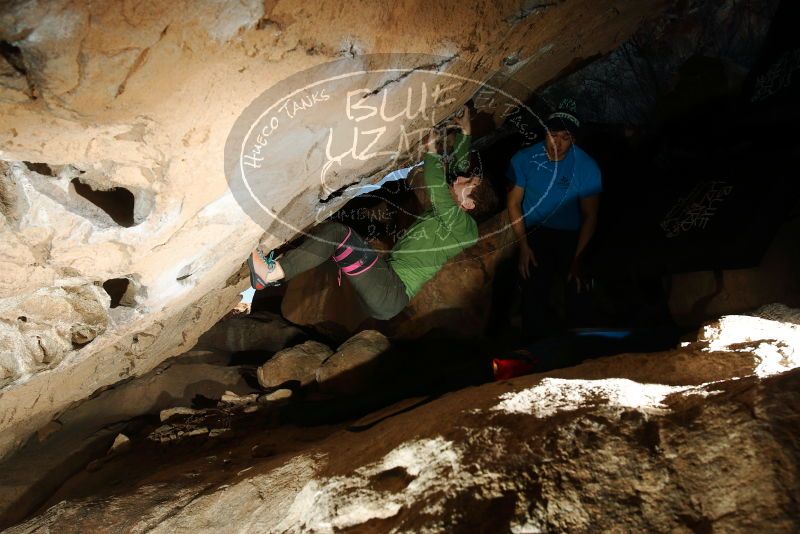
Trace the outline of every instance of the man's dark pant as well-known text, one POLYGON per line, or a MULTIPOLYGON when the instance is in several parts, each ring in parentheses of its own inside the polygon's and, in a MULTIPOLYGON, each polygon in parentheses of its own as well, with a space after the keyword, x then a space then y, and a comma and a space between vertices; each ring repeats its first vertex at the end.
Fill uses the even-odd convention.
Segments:
MULTIPOLYGON (((528 279, 522 281, 523 340, 530 341, 551 335, 561 327, 561 322, 556 314, 551 310, 550 303, 553 286, 559 291, 564 293, 566 281, 577 248, 578 232, 551 229, 543 227, 535 227, 528 230, 527 239, 538 265, 537 267, 531 266, 528 279)), ((568 319, 572 310, 576 309, 575 302, 577 295, 576 284, 572 281, 566 289, 564 303, 568 319)))

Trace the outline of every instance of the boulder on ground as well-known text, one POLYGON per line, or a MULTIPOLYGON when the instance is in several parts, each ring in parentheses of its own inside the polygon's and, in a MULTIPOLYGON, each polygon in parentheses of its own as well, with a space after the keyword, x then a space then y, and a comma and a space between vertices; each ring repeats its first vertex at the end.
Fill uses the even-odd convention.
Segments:
POLYGON ((292 390, 284 388, 285 389, 279 389, 268 394, 263 395, 258 398, 258 401, 263 404, 273 403, 290 399, 293 393, 292 390))
POLYGON ((185 419, 195 414, 199 411, 192 408, 179 406, 162 410, 161 410, 159 414, 159 418, 162 423, 168 422, 171 418, 179 416, 183 416, 185 419))
POLYGON ((258 394, 255 393, 247 395, 240 396, 235 393, 230 391, 226 391, 222 396, 219 403, 235 406, 239 406, 251 404, 256 402, 258 398, 258 394))
POLYGON ((301 386, 306 386, 314 382, 317 368, 334 352, 327 346, 315 341, 308 341, 299 345, 280 351, 257 370, 257 376, 260 385, 265 388, 273 388, 290 381, 298 381, 301 386))
POLYGON ((117 436, 111 446, 107 454, 108 455, 122 454, 129 451, 132 447, 131 440, 124 434, 119 433, 117 436))
POLYGON ((360 332, 343 343, 332 356, 325 361, 316 371, 316 380, 321 390, 327 392, 347 395, 361 392, 378 387, 380 383, 388 380, 388 370, 387 361, 392 357, 391 350, 391 344, 385 336, 376 330, 367 330, 360 332))

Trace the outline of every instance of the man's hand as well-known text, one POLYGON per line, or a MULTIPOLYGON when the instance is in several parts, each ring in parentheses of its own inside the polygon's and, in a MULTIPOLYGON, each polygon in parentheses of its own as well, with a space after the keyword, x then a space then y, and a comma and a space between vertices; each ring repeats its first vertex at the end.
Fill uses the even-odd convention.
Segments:
POLYGON ((464 135, 471 135, 471 114, 470 109, 466 104, 462 108, 460 115, 456 115, 453 121, 461 130, 464 135))
POLYGON ((577 293, 580 293, 582 289, 588 292, 593 288, 593 281, 587 273, 583 262, 580 256, 577 256, 573 259, 567 278, 568 283, 574 279, 577 287, 577 293))
POLYGON ((527 280, 531 272, 531 266, 536 267, 538 266, 533 250, 526 241, 520 241, 520 255, 518 265, 519 273, 524 280, 527 280))
POLYGON ((426 152, 435 154, 438 153, 437 148, 437 144, 439 136, 438 132, 435 128, 431 128, 428 133, 425 142, 426 152))

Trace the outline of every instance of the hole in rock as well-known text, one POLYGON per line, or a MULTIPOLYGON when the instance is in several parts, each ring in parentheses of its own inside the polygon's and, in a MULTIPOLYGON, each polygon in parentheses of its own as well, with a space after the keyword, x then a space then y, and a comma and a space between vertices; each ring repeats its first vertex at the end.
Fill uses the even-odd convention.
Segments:
POLYGON ((8 217, 12 214, 15 203, 15 193, 13 183, 6 173, 7 166, 4 162, 0 161, 0 214, 4 215, 8 217))
POLYGON ((36 97, 36 91, 27 70, 22 52, 20 48, 4 40, 0 42, 0 56, 18 73, 26 78, 28 88, 27 95, 34 100, 36 97))
POLYGON ((176 281, 180 282, 183 284, 190 284, 192 281, 188 279, 194 274, 195 269, 194 265, 190 263, 181 268, 176 277, 176 281))
POLYGON ((76 193, 90 202, 102 210, 114 220, 119 225, 125 227, 130 227, 134 225, 134 214, 135 196, 128 190, 121 187, 116 187, 106 190, 96 190, 76 178, 71 181, 76 193))
POLYGON ((11 44, 7 41, 0 41, 0 56, 4 58, 17 72, 23 75, 27 75, 27 70, 25 67, 22 54, 20 48, 11 44))
POLYGON ((53 170, 48 164, 44 163, 36 163, 32 162, 24 161, 25 166, 30 170, 37 173, 48 176, 55 176, 56 174, 53 170))
POLYGON ((115 308, 119 306, 131 306, 134 304, 132 296, 129 291, 132 286, 129 279, 125 278, 117 278, 107 280, 102 284, 103 288, 111 299, 110 308, 115 308))

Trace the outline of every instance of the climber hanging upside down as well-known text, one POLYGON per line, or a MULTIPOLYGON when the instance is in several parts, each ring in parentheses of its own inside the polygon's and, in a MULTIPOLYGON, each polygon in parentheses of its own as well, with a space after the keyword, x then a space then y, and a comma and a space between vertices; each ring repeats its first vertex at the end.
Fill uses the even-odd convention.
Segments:
POLYGON ((336 222, 326 222, 316 227, 301 245, 278 258, 271 252, 267 255, 257 248, 248 260, 252 286, 257 290, 292 278, 323 263, 330 258, 353 286, 365 311, 372 317, 383 320, 391 318, 400 313, 425 283, 434 276, 449 259, 477 242, 478 230, 474 216, 489 210, 493 194, 489 181, 477 176, 463 176, 469 166, 470 130, 470 111, 465 105, 463 114, 455 120, 461 132, 456 136, 452 164, 457 178, 449 186, 445 178, 446 165, 437 151, 438 136, 434 130, 428 135, 424 160, 424 182, 430 196, 431 207, 413 224, 385 258, 368 244, 351 228, 336 222))

